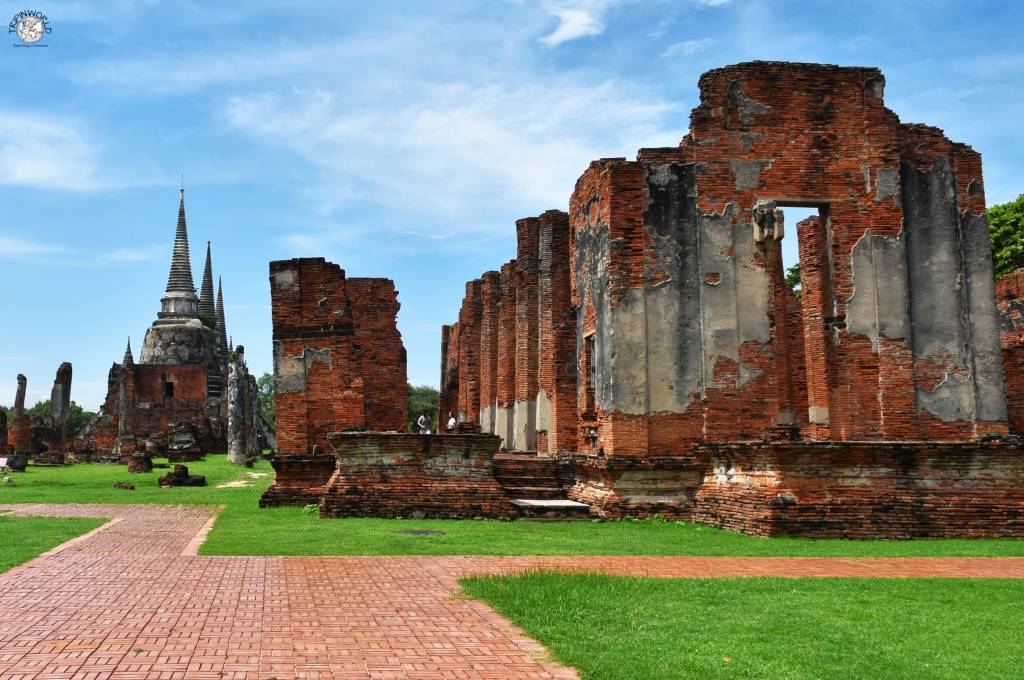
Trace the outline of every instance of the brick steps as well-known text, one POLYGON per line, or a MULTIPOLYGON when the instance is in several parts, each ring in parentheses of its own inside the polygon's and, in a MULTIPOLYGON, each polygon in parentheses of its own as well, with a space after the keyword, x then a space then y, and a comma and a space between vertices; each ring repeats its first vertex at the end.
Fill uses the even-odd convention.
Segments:
POLYGON ((565 491, 561 487, 541 486, 503 486, 503 490, 510 496, 514 498, 529 499, 542 499, 547 500, 566 499, 565 491))
POLYGON ((590 505, 565 499, 514 499, 512 503, 522 519, 537 520, 581 520, 590 518, 590 505))

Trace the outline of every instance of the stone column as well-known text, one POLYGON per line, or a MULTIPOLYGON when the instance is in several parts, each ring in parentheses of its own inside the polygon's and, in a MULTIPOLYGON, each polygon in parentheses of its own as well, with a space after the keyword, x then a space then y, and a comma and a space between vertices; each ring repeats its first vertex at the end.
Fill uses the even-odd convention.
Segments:
POLYGON ((498 321, 500 294, 500 274, 496 271, 488 271, 483 275, 481 291, 482 307, 480 339, 480 418, 481 432, 493 434, 495 430, 495 411, 497 382, 498 336, 498 321))
POLYGON ((51 415, 54 422, 54 426, 60 433, 62 441, 66 440, 68 435, 68 420, 71 399, 72 363, 64 362, 59 366, 51 393, 51 415))
POLYGON ((576 404, 576 317, 571 300, 568 215, 563 211, 550 210, 540 216, 538 278, 539 337, 538 342, 538 389, 536 401, 537 452, 552 454, 576 450, 578 419, 576 404))
POLYGON ((537 287, 539 219, 533 217, 517 220, 517 234, 516 347, 516 361, 513 451, 534 451, 536 447, 536 412, 538 327, 537 287))
POLYGON ((502 447, 510 451, 513 446, 513 437, 516 366, 515 362, 516 296, 516 260, 511 260, 502 266, 499 279, 500 291, 498 308, 496 382, 495 433, 502 438, 502 447))
POLYGON ((482 280, 476 279, 466 283, 466 293, 459 319, 460 333, 459 362, 459 412, 458 421, 463 422, 478 422, 480 409, 479 358, 480 344, 480 325, 482 313, 482 301, 481 296, 482 280))
POLYGON ((14 453, 28 453, 31 449, 31 429, 29 417, 25 410, 25 400, 27 384, 27 378, 20 373, 17 377, 17 389, 10 427, 11 431, 11 445, 14 453))

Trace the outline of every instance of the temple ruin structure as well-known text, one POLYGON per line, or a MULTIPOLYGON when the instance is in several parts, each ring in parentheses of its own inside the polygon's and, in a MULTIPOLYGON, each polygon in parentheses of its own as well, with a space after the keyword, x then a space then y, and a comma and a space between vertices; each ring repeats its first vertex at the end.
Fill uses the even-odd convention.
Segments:
POLYGON ((442 327, 441 413, 454 412, 464 428, 497 435, 508 452, 554 461, 567 497, 588 504, 598 517, 660 513, 756 534, 862 537, 1024 535, 1024 460, 1019 440, 1024 412, 1020 271, 995 287, 980 155, 933 127, 902 123, 883 101, 885 79, 879 69, 753 61, 708 71, 699 80, 700 100, 679 147, 641 149, 634 160, 611 158, 593 161, 577 182, 567 209, 518 220, 516 260, 469 282, 456 324, 442 327), (800 263, 800 295, 785 284, 782 239, 796 239, 800 263), (816 214, 793 225, 784 225, 785 208, 809 208, 816 214))
POLYGON ((231 450, 244 451, 248 461, 262 444, 251 438, 252 413, 260 413, 258 389, 245 364, 229 346, 224 311, 222 282, 218 281, 216 300, 213 287, 212 250, 208 241, 201 290, 197 296, 192 275, 183 188, 180 195, 172 259, 166 289, 160 301, 160 311, 145 335, 137 363, 129 340, 121 362, 113 364, 109 372, 106 398, 96 418, 75 441, 74 454, 78 460, 127 460, 133 453, 156 449, 174 460, 191 460, 205 453, 231 450), (246 413, 247 425, 229 428, 231 412, 246 413), (230 366, 234 366, 236 389, 229 393, 224 389, 230 366))
POLYGON ((277 453, 272 461, 277 474, 275 482, 261 498, 261 505, 317 503, 336 466, 336 458, 327 435, 345 431, 404 432, 406 428, 408 391, 406 375, 406 354, 396 322, 399 305, 393 281, 381 278, 348 278, 340 267, 321 258, 303 258, 270 262, 270 283, 272 303, 277 453))

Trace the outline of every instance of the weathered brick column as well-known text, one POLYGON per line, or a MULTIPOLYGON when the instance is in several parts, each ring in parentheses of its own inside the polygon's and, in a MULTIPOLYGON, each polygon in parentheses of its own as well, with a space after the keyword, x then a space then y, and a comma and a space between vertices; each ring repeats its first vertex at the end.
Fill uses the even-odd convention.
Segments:
POLYGON ((483 275, 481 288, 482 310, 481 320, 480 371, 480 424, 482 433, 491 434, 495 433, 495 414, 497 379, 498 337, 498 323, 500 296, 500 273, 496 271, 488 271, 483 275))
POLYGON ((578 418, 576 410, 576 321, 571 299, 569 261, 569 226, 567 213, 551 209, 540 216, 538 275, 539 338, 538 343, 538 382, 536 427, 538 452, 552 454, 576 450, 578 418))
POLYGON ((476 279, 466 283, 466 293, 459 319, 460 331, 459 362, 459 422, 478 422, 480 407, 480 367, 479 363, 480 341, 480 328, 482 312, 482 301, 481 296, 482 280, 476 279))
POLYGON ((439 429, 443 431, 447 426, 447 422, 450 414, 457 418, 458 412, 458 388, 459 323, 449 325, 442 325, 441 330, 441 373, 438 416, 439 424, 439 429))
POLYGON ((27 383, 27 378, 20 373, 17 377, 17 389, 10 427, 10 446, 13 453, 28 453, 31 449, 31 429, 30 420, 25 408, 25 398, 27 383))
POLYGON ((354 328, 354 341, 358 344, 362 375, 364 383, 364 408, 368 429, 376 431, 406 431, 408 412, 407 356, 396 321, 400 306, 394 282, 385 278, 349 278, 347 283, 354 328))
POLYGON ((517 261, 516 322, 516 364, 513 449, 519 451, 532 451, 536 449, 536 417, 538 326, 537 292, 539 219, 534 217, 517 220, 517 261))
POLYGON ((495 433, 502 438, 502 448, 511 449, 513 441, 516 361, 516 261, 512 260, 502 265, 500 273, 500 291, 498 321, 498 329, 495 424, 495 433))

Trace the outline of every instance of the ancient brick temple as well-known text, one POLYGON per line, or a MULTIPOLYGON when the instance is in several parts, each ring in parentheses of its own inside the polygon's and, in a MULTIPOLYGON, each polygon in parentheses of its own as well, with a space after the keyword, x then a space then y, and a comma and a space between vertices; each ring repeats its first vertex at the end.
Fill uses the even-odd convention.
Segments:
POLYGON ((979 153, 929 126, 902 123, 883 102, 884 78, 878 69, 754 61, 711 71, 700 77, 700 102, 679 147, 642 149, 635 159, 594 160, 578 180, 566 213, 552 211, 516 222, 518 249, 513 263, 468 283, 457 325, 442 327, 442 410, 501 438, 506 450, 569 460, 573 473, 567 494, 604 517, 658 512, 758 534, 789 532, 815 536, 1024 535, 1024 459, 1017 439, 1022 417, 1020 276, 1001 283, 997 308, 979 153), (801 265, 799 297, 785 285, 780 242, 797 239, 801 265), (786 207, 814 208, 818 215, 783 228, 786 207))
MULTIPOLYGON (((73 450, 78 460, 119 460, 153 445, 173 459, 187 460, 209 452, 228 451, 230 400, 224 386, 229 374, 229 363, 246 373, 237 379, 241 389, 232 390, 232 397, 247 405, 237 413, 258 411, 258 394, 254 383, 228 343, 221 282, 214 297, 211 247, 208 241, 201 290, 197 296, 192 275, 183 189, 181 190, 170 274, 157 317, 146 332, 138 362, 134 359, 130 339, 121 362, 111 365, 106 398, 96 418, 77 439, 73 450)), ((234 448, 251 460, 256 443, 250 442, 234 448)), ((244 439, 251 427, 239 427, 230 432, 244 439)))
POLYGON ((399 305, 393 281, 381 278, 348 278, 340 267, 321 258, 305 258, 270 262, 276 400, 277 452, 273 460, 277 481, 261 498, 261 505, 316 503, 335 468, 336 456, 327 438, 330 433, 353 431, 404 432, 406 428, 408 391, 406 375, 406 354, 396 322, 399 305))

